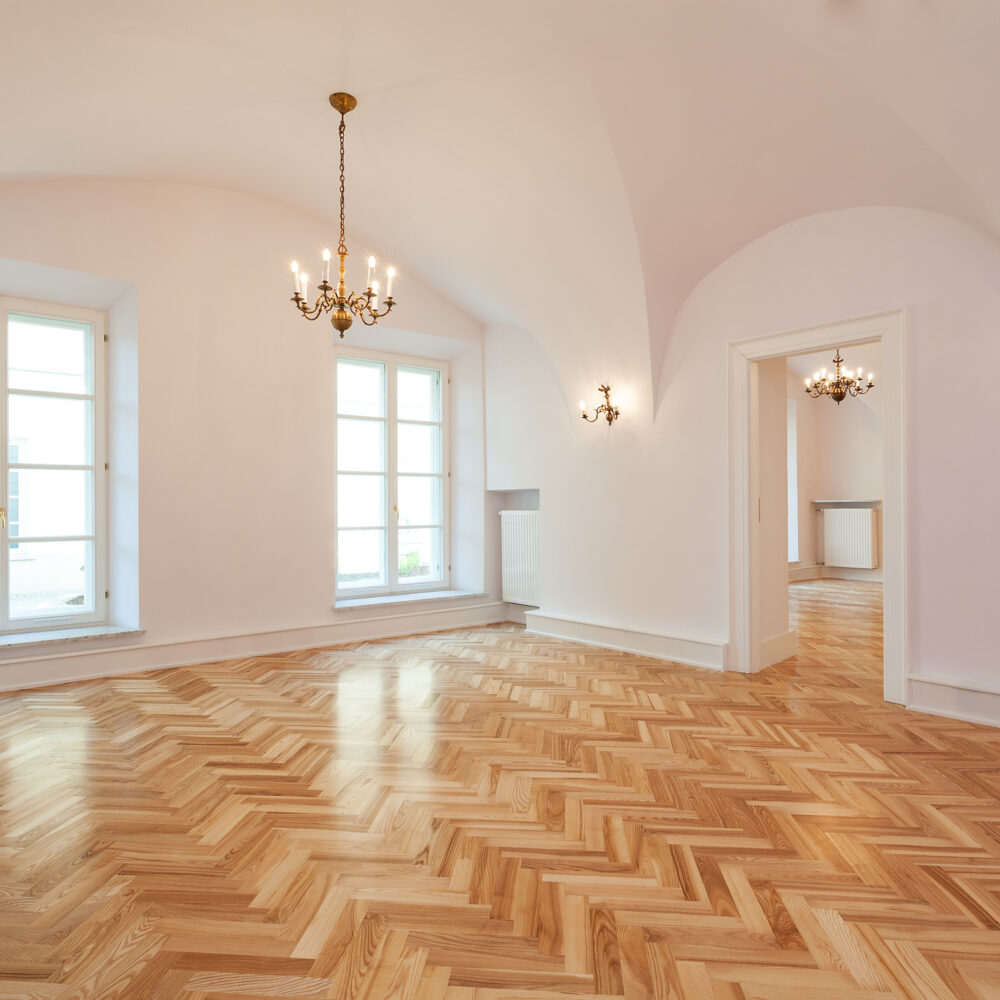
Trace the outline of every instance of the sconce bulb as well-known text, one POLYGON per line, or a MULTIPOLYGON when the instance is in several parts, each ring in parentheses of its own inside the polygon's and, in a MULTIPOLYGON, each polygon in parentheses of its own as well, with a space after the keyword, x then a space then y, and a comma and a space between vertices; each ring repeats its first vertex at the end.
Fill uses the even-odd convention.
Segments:
POLYGON ((582 400, 580 400, 578 405, 580 410, 585 413, 586 409, 585 402, 582 400))
POLYGON ((308 289, 308 274, 302 271, 300 276, 303 296, 307 295, 308 289))
POLYGON ((291 271, 294 273, 298 273, 299 269, 299 263, 294 259, 291 263, 291 271))
POLYGON ((373 269, 376 265, 376 259, 374 256, 370 256, 368 260, 368 266, 373 269))
POLYGON ((330 261, 331 257, 331 251, 326 247, 322 252, 322 258, 324 262, 330 261))

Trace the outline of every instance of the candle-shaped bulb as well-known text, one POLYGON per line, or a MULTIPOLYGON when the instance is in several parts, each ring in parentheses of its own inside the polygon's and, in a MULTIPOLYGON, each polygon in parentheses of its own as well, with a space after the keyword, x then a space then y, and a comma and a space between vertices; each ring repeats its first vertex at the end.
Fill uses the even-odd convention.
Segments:
POLYGON ((580 400, 578 405, 582 413, 586 413, 586 406, 584 401, 580 400))
POLYGON ((826 376, 827 372, 827 371, 826 367, 822 368, 820 373, 822 376, 826 376))
POLYGON ((304 298, 308 298, 308 291, 309 283, 308 274, 305 272, 301 272, 300 276, 301 280, 301 293, 304 298))
POLYGON ((396 275, 396 269, 390 265, 387 270, 386 296, 387 300, 392 298, 393 283, 396 275))
POLYGON ((368 266, 367 287, 372 288, 374 279, 374 272, 376 264, 376 259, 373 255, 368 258, 368 266))
POLYGON ((293 276, 293 290, 295 295, 300 295, 299 272, 299 266, 297 261, 293 260, 291 263, 291 269, 293 276))
POLYGON ((329 283, 329 279, 331 255, 331 251, 327 248, 322 251, 323 269, 323 280, 325 283, 329 283))
POLYGON ((372 295, 370 304, 371 310, 377 311, 378 307, 379 287, 379 282, 376 280, 371 282, 372 295))
POLYGON ((874 377, 873 373, 869 372, 868 377, 868 382, 869 384, 873 384, 874 377))
POLYGON ((805 385, 808 389, 811 385, 811 381, 813 381, 809 378, 805 378, 805 385))

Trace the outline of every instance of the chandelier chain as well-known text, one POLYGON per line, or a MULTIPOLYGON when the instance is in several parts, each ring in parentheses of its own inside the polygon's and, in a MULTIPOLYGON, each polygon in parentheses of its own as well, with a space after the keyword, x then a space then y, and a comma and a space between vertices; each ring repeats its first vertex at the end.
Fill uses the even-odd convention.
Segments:
POLYGON ((340 237, 338 249, 338 254, 347 254, 345 238, 345 132, 346 128, 345 117, 342 113, 339 126, 340 156, 340 237))

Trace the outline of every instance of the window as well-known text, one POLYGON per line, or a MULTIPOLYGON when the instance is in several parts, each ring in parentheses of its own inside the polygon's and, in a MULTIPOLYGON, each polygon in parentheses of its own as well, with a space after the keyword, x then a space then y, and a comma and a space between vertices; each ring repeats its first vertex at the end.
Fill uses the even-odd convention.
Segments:
POLYGON ((0 299, 3 335, 0 340, 0 376, 5 404, 1 417, 7 443, 0 478, 0 533, 4 545, 0 568, 0 631, 11 632, 90 625, 105 621, 105 449, 103 348, 105 320, 103 313, 11 299, 0 299))
POLYGON ((337 359, 337 389, 336 593, 343 598, 444 588, 448 582, 448 523, 446 391, 448 376, 444 363, 358 353, 337 359))

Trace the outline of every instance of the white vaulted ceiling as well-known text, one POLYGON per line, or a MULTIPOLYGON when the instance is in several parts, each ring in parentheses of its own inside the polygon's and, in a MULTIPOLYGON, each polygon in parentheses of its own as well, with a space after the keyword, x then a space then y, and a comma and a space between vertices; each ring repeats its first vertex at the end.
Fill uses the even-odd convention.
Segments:
POLYGON ((1000 216, 1000 132, 993 127, 1000 96, 1000 5, 994 0, 516 0, 501 4, 452 0, 290 3, 103 0, 0 0, 0 176, 159 179, 220 186, 258 195, 322 218, 335 219, 336 118, 325 98, 334 89, 351 90, 360 100, 348 126, 349 225, 356 234, 484 320, 524 324, 559 362, 588 372, 611 357, 655 383, 676 311, 699 279, 747 242, 803 215, 857 205, 900 205, 950 213, 996 233, 1000 216))

